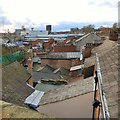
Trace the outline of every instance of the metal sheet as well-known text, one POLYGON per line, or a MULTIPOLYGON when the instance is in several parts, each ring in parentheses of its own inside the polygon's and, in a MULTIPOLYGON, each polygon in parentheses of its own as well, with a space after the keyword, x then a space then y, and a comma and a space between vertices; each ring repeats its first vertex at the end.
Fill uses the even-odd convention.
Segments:
POLYGON ((76 65, 78 66, 71 67, 70 70, 71 71, 77 70, 82 68, 82 65, 76 65))
POLYGON ((44 92, 42 91, 35 90, 31 95, 27 97, 24 103, 33 105, 37 107, 41 99, 44 94, 44 92))

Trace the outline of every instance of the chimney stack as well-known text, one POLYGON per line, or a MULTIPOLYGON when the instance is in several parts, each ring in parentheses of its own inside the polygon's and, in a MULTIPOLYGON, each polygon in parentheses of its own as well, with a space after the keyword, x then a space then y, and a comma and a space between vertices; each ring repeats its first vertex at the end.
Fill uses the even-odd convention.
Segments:
MULTIPOLYGON (((32 75, 32 71, 33 63, 31 58, 29 56, 28 63, 28 70, 31 75, 32 75)), ((33 82, 32 77, 31 77, 28 82, 28 85, 29 83, 32 87, 33 86, 33 82)))
POLYGON ((49 25, 46 25, 46 32, 47 30, 49 35, 51 32, 51 27, 53 26, 49 25))

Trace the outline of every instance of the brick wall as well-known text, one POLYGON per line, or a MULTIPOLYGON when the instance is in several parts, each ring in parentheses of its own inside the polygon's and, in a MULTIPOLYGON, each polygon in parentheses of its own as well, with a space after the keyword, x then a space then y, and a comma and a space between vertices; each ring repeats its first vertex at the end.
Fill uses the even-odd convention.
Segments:
POLYGON ((53 50, 55 51, 53 52, 75 52, 76 50, 76 46, 70 45, 72 46, 54 46, 53 50))
POLYGON ((71 62, 71 67, 76 66, 81 64, 81 61, 79 59, 75 60, 77 59, 72 59, 71 62))
POLYGON ((87 58, 91 56, 91 47, 85 47, 84 54, 84 58, 87 58))
POLYGON ((46 59, 42 59, 41 61, 41 65, 46 65, 47 64, 54 68, 64 67, 65 68, 69 69, 71 66, 71 60, 60 60, 46 59))
POLYGON ((45 64, 51 65, 49 66, 56 68, 63 67, 69 69, 71 69, 69 68, 77 65, 80 65, 81 63, 81 62, 78 58, 78 60, 71 59, 73 60, 60 60, 46 59, 41 59, 41 65, 47 65, 45 64))

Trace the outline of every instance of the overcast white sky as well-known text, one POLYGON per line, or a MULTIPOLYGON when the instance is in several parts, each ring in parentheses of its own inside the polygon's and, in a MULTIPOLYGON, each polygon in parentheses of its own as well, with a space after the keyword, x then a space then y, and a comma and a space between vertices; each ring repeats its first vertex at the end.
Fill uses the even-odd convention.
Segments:
POLYGON ((0 30, 5 30, 10 29, 19 28, 23 25, 27 27, 32 27, 39 28, 39 26, 49 24, 56 26, 58 26, 65 22, 70 24, 75 23, 77 24, 84 23, 88 24, 107 23, 117 22, 118 18, 118 1, 120 0, 0 0, 0 30))

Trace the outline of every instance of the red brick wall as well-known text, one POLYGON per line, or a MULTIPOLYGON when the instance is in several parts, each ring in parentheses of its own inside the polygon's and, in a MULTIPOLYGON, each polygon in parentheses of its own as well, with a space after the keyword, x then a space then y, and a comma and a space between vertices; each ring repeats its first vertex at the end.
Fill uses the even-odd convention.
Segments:
POLYGON ((47 64, 51 66, 52 67, 56 68, 63 67, 69 69, 74 66, 82 64, 80 63, 82 62, 78 59, 79 60, 72 60, 74 59, 70 60, 60 60, 46 59, 42 59, 41 61, 41 65, 46 65, 47 64))
POLYGON ((81 64, 81 61, 79 59, 75 60, 77 59, 72 59, 71 62, 71 67, 76 66, 81 64))
POLYGON ((55 51, 53 52, 75 52, 76 50, 76 46, 72 46, 74 45, 70 46, 54 46, 53 50, 55 51))
POLYGON ((91 55, 91 47, 86 47, 84 53, 84 58, 90 57, 91 55))
POLYGON ((42 59, 41 61, 41 65, 46 65, 47 64, 54 68, 64 67, 65 68, 69 69, 71 66, 71 60, 58 60, 46 59, 42 59))

